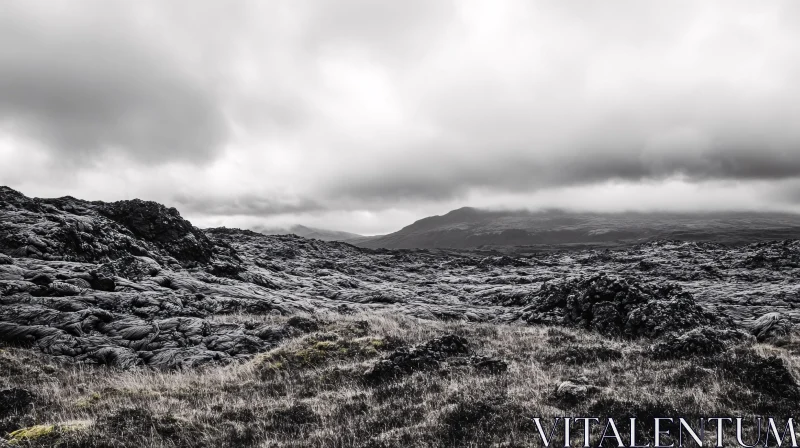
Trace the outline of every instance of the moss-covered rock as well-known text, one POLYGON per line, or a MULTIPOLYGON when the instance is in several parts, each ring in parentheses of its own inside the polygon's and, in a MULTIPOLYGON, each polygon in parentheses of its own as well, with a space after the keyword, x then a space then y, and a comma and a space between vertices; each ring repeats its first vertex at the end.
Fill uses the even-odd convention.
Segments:
POLYGON ((334 361, 358 361, 377 357, 381 351, 392 345, 383 338, 367 336, 353 338, 354 333, 348 333, 344 336, 334 333, 321 333, 313 334, 300 341, 299 346, 280 347, 262 356, 256 362, 259 368, 266 372, 272 372, 285 369, 318 367, 334 361))
POLYGON ((18 445, 29 442, 34 442, 41 443, 47 440, 51 440, 56 441, 62 434, 85 430, 88 426, 88 422, 70 422, 58 424, 46 424, 36 425, 24 428, 11 432, 8 436, 9 445, 18 445))

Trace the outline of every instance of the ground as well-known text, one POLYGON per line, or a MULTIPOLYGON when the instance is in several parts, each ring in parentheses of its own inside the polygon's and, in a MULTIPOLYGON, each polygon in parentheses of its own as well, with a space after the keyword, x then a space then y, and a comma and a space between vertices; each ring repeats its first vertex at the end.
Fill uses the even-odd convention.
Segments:
MULTIPOLYGON (((0 190, 0 444, 23 446, 128 447, 307 446, 311 447, 538 446, 539 434, 532 417, 587 416, 625 418, 739 416, 793 417, 800 403, 798 321, 800 241, 784 240, 737 246, 680 241, 656 241, 610 250, 554 250, 507 254, 485 251, 374 250, 292 236, 269 236, 239 229, 196 229, 175 210, 146 201, 90 202, 72 198, 32 199, 6 187, 0 190)), ((645 426, 635 430, 646 438, 654 428, 645 426)))
MULTIPOLYGON (((177 371, 160 371, 144 368, 123 370, 113 367, 55 363, 46 356, 21 348, 4 347, 0 355, 1 386, 7 390, 23 389, 31 393, 30 403, 5 414, 0 425, 4 433, 26 428, 39 428, 30 435, 7 436, 10 443, 20 446, 110 447, 173 446, 399 447, 405 446, 539 446, 539 436, 531 417, 612 415, 623 420, 628 414, 645 419, 649 416, 712 416, 791 415, 797 408, 795 379, 800 365, 800 343, 790 334, 775 345, 749 340, 731 348, 724 358, 713 355, 683 355, 676 359, 658 359, 650 341, 603 337, 593 332, 555 327, 431 321, 396 315, 366 314, 344 317, 336 315, 304 317, 308 330, 245 362, 177 371), (370 379, 365 373, 378 361, 404 349, 449 335, 465 340, 466 351, 432 357, 432 362, 411 372, 370 379), (468 359, 479 357, 502 360, 508 369, 482 369, 468 359)), ((289 317, 234 315, 221 318, 224 322, 286 324, 289 317)))

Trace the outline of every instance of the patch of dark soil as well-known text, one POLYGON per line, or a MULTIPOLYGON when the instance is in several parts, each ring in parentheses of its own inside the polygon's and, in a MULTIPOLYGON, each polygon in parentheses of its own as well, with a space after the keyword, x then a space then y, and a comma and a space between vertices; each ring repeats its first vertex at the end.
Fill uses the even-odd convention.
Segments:
POLYGON ((716 370, 726 382, 729 391, 728 398, 734 402, 750 402, 754 410, 778 412, 791 412, 800 408, 797 404, 800 400, 800 388, 791 372, 782 359, 776 356, 763 357, 748 350, 732 350, 716 357, 703 359, 702 366, 716 370))
POLYGON ((552 353, 542 358, 542 361, 546 363, 563 363, 569 365, 581 365, 591 363, 611 361, 622 359, 622 352, 616 349, 604 346, 573 345, 569 345, 556 350, 552 353))
POLYGON ((173 446, 184 447, 205 446, 202 441, 202 432, 192 424, 169 415, 157 415, 144 408, 123 408, 97 420, 93 432, 106 436, 111 440, 123 440, 127 442, 126 446, 136 446, 142 442, 136 439, 144 440, 154 432, 173 446))
MULTIPOLYGON (((536 431, 535 425, 526 411, 520 407, 496 400, 478 400, 474 401, 460 400, 450 409, 444 412, 440 418, 441 427, 439 436, 446 446, 462 446, 466 444, 478 446, 488 446, 499 439, 508 441, 508 434, 530 433, 536 431)), ((509 441, 513 444, 513 440, 509 441)))
POLYGON ((447 335, 440 338, 433 339, 423 344, 399 349, 373 364, 364 374, 364 378, 368 383, 373 384, 391 380, 417 371, 438 370, 441 361, 453 356, 470 354, 466 338, 455 335, 447 335))
POLYGON ((712 356, 717 355, 735 346, 742 346, 752 342, 753 338, 743 331, 724 329, 712 327, 705 327, 695 329, 682 333, 673 333, 666 335, 650 347, 650 355, 657 359, 677 359, 695 356, 712 356))
POLYGON ((308 405, 304 403, 296 403, 288 407, 274 410, 268 413, 266 417, 267 425, 272 430, 292 434, 302 434, 312 431, 314 426, 319 424, 321 420, 319 415, 308 405))
POLYGON ((707 379, 713 375, 713 370, 702 367, 692 362, 691 364, 677 368, 673 374, 667 377, 668 384, 683 388, 699 387, 705 390, 704 385, 707 379))

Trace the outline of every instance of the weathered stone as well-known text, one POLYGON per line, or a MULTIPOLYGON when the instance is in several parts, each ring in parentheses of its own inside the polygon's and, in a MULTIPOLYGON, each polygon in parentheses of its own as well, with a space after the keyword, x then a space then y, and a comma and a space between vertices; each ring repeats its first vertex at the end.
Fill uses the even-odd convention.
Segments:
MULTIPOLYGON (((678 242, 656 242, 610 251, 550 251, 521 256, 465 252, 369 250, 342 243, 310 240, 290 235, 265 235, 245 230, 221 228, 199 231, 173 210, 141 200, 107 204, 70 198, 34 199, 0 186, 0 276, 0 340, 32 347, 61 360, 132 367, 139 364, 160 368, 183 368, 206 363, 226 363, 271 349, 284 338, 320 330, 320 321, 313 317, 374 311, 407 315, 415 318, 511 324, 523 322, 576 326, 617 336, 658 338, 665 335, 690 333, 686 341, 664 339, 691 352, 697 347, 692 329, 725 328, 727 314, 742 322, 776 309, 791 319, 800 318, 795 277, 800 274, 800 243, 791 240, 738 247, 678 242), (286 324, 271 323, 268 316, 291 316, 286 324), (256 315, 254 322, 219 316, 256 315)), ((472 354, 452 339, 453 347, 430 345, 400 348, 373 368, 403 375, 416 369, 439 369, 447 366, 500 372, 507 366, 503 360, 472 354)), ((576 363, 614 359, 620 351, 596 349, 591 357, 581 350, 561 351, 576 363)))
POLYGON ((565 407, 570 407, 585 402, 602 389, 589 383, 585 378, 574 378, 560 382, 556 387, 552 394, 554 401, 559 405, 565 407))
POLYGON ((651 346, 651 352, 655 357, 660 359, 681 358, 696 356, 710 356, 717 355, 734 346, 741 346, 754 338, 743 331, 735 329, 710 328, 699 328, 683 333, 674 333, 667 335, 651 346))
POLYGON ((696 304, 692 296, 677 286, 671 284, 659 286, 602 274, 589 277, 582 277, 543 284, 533 303, 523 310, 523 319, 531 323, 567 324, 594 330, 605 334, 632 337, 647 337, 654 338, 673 331, 686 330, 716 323, 719 319, 696 304))
POLYGON ((787 317, 777 312, 771 312, 760 317, 753 322, 750 327, 751 334, 754 335, 759 342, 771 341, 775 341, 790 334, 792 329, 792 323, 787 317))
POLYGON ((417 371, 434 370, 438 368, 441 362, 451 356, 464 355, 470 353, 465 338, 455 335, 447 335, 440 338, 433 339, 421 345, 400 348, 374 364, 364 372, 364 378, 367 382, 376 383, 390 380, 403 375, 407 375, 417 371))

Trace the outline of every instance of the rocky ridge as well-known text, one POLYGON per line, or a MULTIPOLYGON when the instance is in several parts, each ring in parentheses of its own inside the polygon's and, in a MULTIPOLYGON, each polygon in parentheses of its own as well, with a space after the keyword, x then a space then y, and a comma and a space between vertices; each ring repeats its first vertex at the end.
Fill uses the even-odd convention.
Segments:
MULTIPOLYGON (((29 198, 9 188, 0 187, 0 339, 11 343, 32 346, 56 358, 125 367, 145 365, 161 368, 185 368, 210 363, 226 363, 268 350, 284 338, 304 329, 291 325, 276 327, 227 323, 223 316, 245 314, 353 313, 367 311, 400 313, 426 319, 452 319, 486 322, 577 326, 620 337, 657 339, 678 332, 743 325, 770 311, 781 314, 754 322, 754 334, 760 339, 785 333, 800 316, 796 308, 800 295, 793 280, 800 272, 800 241, 788 240, 733 247, 718 244, 660 241, 611 251, 548 252, 517 257, 476 251, 362 249, 347 244, 224 228, 200 230, 181 217, 177 210, 148 201, 90 202, 68 197, 53 199, 29 198)), ((406 358, 415 356, 413 349, 386 360, 402 371, 406 358)), ((692 351, 693 341, 671 341, 692 351)), ((714 337, 700 332, 696 339, 714 337)))

